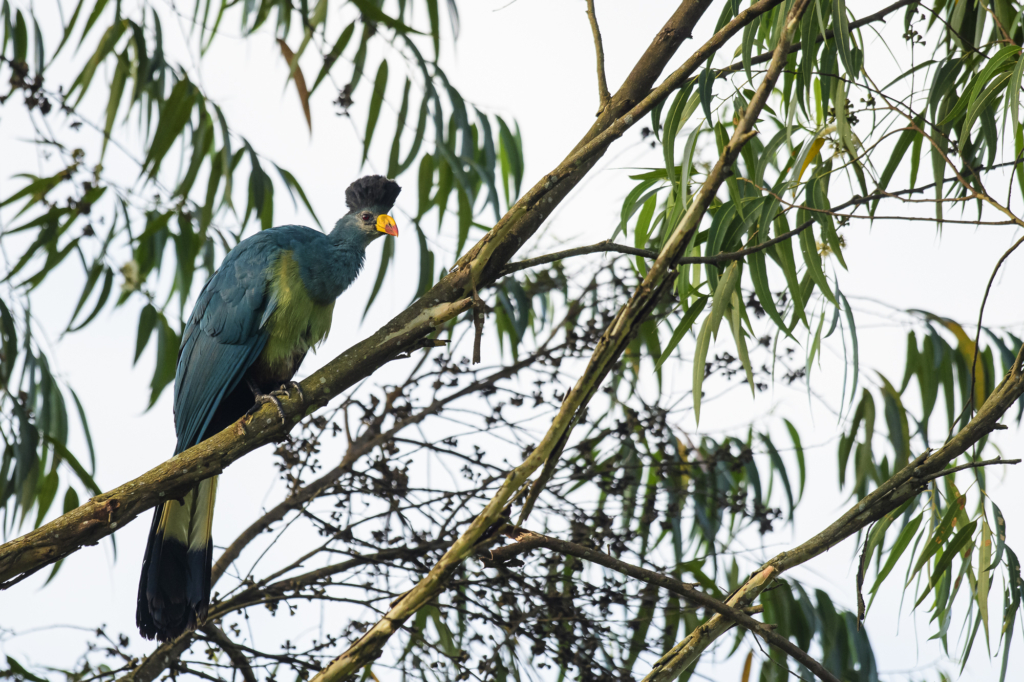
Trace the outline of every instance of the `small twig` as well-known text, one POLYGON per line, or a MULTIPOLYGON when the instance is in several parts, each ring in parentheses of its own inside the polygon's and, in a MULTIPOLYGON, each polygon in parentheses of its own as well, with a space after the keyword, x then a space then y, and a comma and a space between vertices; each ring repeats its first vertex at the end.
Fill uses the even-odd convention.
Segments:
POLYGON ((546 264, 576 256, 594 253, 611 252, 640 256, 646 258, 653 259, 657 257, 658 252, 651 250, 638 248, 617 244, 608 239, 595 244, 573 248, 509 264, 501 272, 498 277, 503 277, 518 271, 546 264))
POLYGON ((982 327, 982 322, 984 310, 995 278, 1002 264, 1024 241, 1024 236, 1013 244, 1001 257, 998 261, 988 281, 980 308, 974 345, 973 356, 971 368, 971 383, 968 404, 973 404, 975 391, 976 377, 976 372, 978 360, 978 349, 982 327))
POLYGON ((587 13, 592 30, 595 44, 597 67, 597 73, 600 105, 597 114, 598 116, 602 112, 611 98, 607 83, 605 71, 605 61, 602 38, 596 17, 594 6, 594 0, 587 0, 587 13))
POLYGON ((482 339, 484 328, 484 317, 485 305, 479 296, 474 282, 473 291, 473 297, 472 312, 474 327, 474 339, 472 360, 473 364, 479 364, 481 361, 481 351, 482 339))
POLYGON ((922 478, 922 482, 926 482, 964 470, 999 464, 1017 464, 1021 462, 1021 459, 1009 460, 1005 460, 1000 457, 995 458, 995 459, 961 465, 953 468, 940 471, 922 478))

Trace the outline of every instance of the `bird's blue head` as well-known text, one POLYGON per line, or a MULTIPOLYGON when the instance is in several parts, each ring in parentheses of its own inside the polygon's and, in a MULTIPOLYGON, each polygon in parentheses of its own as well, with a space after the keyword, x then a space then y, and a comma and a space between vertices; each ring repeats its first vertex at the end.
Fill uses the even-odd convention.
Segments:
POLYGON ((379 236, 383 235, 398 236, 397 224, 389 214, 401 189, 397 183, 380 175, 370 175, 353 182, 346 190, 345 195, 349 212, 339 220, 331 234, 332 239, 336 242, 345 242, 357 244, 363 248, 379 236))

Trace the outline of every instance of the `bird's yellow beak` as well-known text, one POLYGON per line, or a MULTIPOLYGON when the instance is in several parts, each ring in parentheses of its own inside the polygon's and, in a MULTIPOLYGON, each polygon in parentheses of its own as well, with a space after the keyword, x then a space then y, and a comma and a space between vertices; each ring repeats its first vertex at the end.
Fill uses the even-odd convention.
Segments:
POLYGON ((386 234, 397 237, 398 233, 397 225, 394 219, 390 215, 382 214, 377 218, 377 230, 386 234))

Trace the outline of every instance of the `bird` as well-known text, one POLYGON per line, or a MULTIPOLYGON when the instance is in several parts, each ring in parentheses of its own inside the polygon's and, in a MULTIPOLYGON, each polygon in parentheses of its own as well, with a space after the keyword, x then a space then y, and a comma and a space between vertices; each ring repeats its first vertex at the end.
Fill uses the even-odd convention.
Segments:
MULTIPOLYGON (((398 236, 397 225, 390 212, 401 190, 397 183, 377 174, 356 179, 344 192, 348 211, 329 234, 300 225, 277 226, 250 236, 231 250, 200 292, 181 338, 174 385, 174 415, 178 454, 237 422, 244 428, 244 418, 264 403, 274 403, 284 420, 278 396, 300 388, 291 380, 308 351, 324 340, 330 330, 335 300, 350 286, 363 266, 366 246, 382 235, 398 236)), ((217 478, 205 479, 178 500, 169 500, 156 507, 143 560, 137 600, 136 623, 143 638, 169 642, 205 622, 211 592, 212 526, 217 478)))

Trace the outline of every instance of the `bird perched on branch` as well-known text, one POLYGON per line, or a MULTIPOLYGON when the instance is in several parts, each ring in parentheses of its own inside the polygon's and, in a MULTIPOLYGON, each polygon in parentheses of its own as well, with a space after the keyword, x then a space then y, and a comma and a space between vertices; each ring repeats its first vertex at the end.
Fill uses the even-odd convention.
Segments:
MULTIPOLYGON (((177 439, 175 454, 182 452, 271 401, 284 419, 278 396, 300 388, 290 381, 307 353, 325 338, 330 328, 335 300, 353 281, 363 265, 366 247, 381 234, 398 236, 395 220, 389 214, 401 188, 383 176, 366 176, 351 184, 345 193, 348 212, 329 234, 294 225, 276 227, 247 238, 232 249, 199 295, 182 337, 174 385, 174 410, 177 439)), ((137 625, 143 637, 167 641, 196 628, 206 617, 211 587, 212 546, 211 531, 217 477, 206 479, 180 499, 156 507, 143 562, 137 602, 137 625)))

